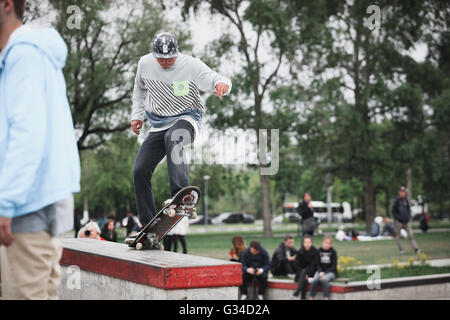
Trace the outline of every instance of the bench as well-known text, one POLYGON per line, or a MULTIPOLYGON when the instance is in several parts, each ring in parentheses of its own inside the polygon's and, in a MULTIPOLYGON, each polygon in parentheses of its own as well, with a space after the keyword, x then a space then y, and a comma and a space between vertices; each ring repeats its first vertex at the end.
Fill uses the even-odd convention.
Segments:
MULTIPOLYGON (((441 299, 443 298, 450 299, 450 274, 437 274, 420 276, 408 277, 381 279, 379 283, 380 289, 369 288, 366 281, 358 281, 352 282, 345 278, 339 278, 330 283, 330 298, 337 300, 351 300, 355 299, 359 300, 394 299, 441 299), (338 283, 336 280, 343 281, 338 283)), ((266 290, 265 298, 272 300, 298 300, 299 298, 292 295, 297 288, 297 283, 294 283, 293 279, 281 279, 269 278, 266 290)), ((322 298, 320 285, 319 285, 316 299, 322 298)), ((311 289, 309 283, 307 293, 311 289)), ((313 279, 309 279, 310 284, 313 279)))

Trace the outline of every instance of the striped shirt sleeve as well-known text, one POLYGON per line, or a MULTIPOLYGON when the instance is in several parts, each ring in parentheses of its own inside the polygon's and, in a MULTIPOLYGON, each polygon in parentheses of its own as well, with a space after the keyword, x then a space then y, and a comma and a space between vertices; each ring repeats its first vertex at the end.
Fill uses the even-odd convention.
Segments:
POLYGON ((145 118, 145 109, 147 94, 147 90, 143 82, 141 77, 142 67, 142 60, 139 60, 138 66, 136 74, 133 94, 132 101, 132 115, 131 120, 139 120, 143 121, 145 118))
POLYGON ((217 83, 224 83, 228 85, 228 90, 225 95, 229 94, 231 90, 232 84, 229 78, 219 74, 211 69, 203 62, 199 59, 195 57, 195 67, 196 73, 195 82, 198 87, 200 91, 212 93, 217 83))

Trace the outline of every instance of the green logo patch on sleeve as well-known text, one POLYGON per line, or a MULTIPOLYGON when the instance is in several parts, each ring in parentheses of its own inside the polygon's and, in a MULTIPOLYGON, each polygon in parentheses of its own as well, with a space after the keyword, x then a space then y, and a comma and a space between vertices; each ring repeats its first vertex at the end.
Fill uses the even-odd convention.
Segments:
POLYGON ((183 81, 174 81, 173 83, 174 95, 177 96, 184 96, 188 95, 189 91, 189 81, 187 80, 183 81))

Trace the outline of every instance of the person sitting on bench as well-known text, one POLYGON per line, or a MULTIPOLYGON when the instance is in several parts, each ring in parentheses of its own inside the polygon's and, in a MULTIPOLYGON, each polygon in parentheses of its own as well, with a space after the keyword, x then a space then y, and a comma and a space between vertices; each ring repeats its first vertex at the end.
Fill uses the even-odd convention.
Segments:
POLYGON ((295 262, 296 262, 297 275, 296 277, 298 281, 298 287, 293 296, 298 297, 301 291, 301 298, 303 301, 306 297, 306 293, 308 282, 309 277, 313 278, 317 268, 318 258, 317 249, 313 245, 313 237, 309 235, 305 235, 303 239, 303 246, 297 253, 295 262))
POLYGON ((249 247, 242 253, 240 261, 242 265, 243 271, 243 282, 241 286, 241 300, 246 300, 248 293, 247 287, 247 283, 250 282, 254 283, 256 280, 258 283, 258 300, 263 300, 268 276, 268 272, 270 268, 270 260, 268 252, 262 246, 259 241, 252 241, 249 247))
POLYGON ((322 243, 322 247, 318 249, 318 259, 317 270, 315 274, 311 286, 310 297, 312 300, 315 296, 319 282, 321 283, 323 292, 323 296, 324 300, 328 300, 330 288, 329 287, 329 283, 337 277, 337 253, 332 247, 332 238, 328 236, 324 236, 322 243))

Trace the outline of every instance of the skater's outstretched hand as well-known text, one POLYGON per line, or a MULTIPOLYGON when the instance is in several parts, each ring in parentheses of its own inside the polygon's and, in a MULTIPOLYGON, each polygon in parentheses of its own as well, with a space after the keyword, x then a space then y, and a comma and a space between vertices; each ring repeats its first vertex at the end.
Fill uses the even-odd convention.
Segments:
POLYGON ((132 120, 131 124, 131 128, 133 132, 137 135, 141 134, 140 133, 140 129, 141 129, 143 125, 143 121, 139 120, 132 120))
POLYGON ((229 87, 227 84, 218 82, 220 83, 217 83, 214 89, 214 93, 221 99, 222 99, 223 95, 228 91, 229 87))
POLYGON ((11 245, 14 240, 14 238, 11 232, 11 218, 1 217, 0 218, 0 246, 5 245, 7 248, 11 245))

